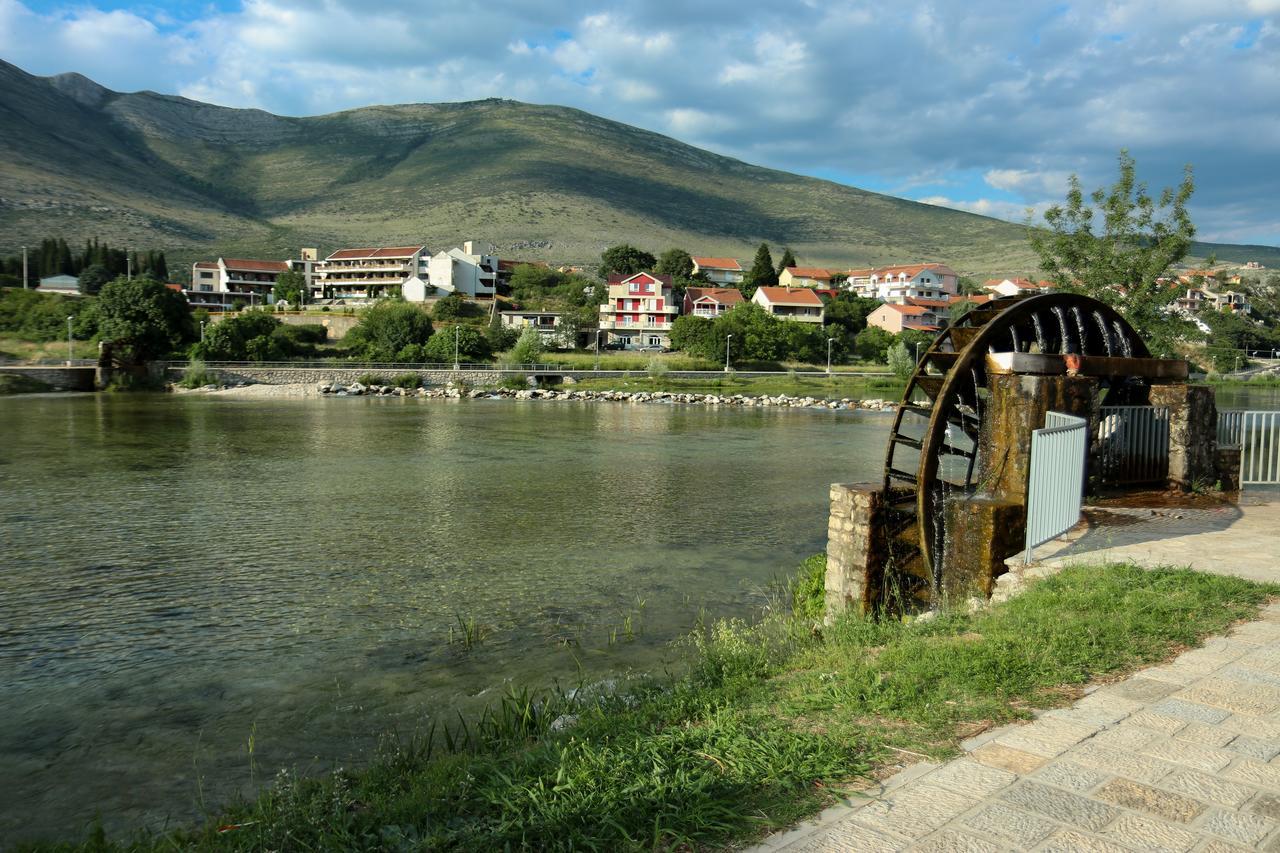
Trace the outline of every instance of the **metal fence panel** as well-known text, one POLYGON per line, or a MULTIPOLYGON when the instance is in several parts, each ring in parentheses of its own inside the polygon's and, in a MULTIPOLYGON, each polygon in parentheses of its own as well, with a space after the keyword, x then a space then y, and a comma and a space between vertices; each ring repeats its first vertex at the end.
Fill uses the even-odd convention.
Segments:
POLYGON ((1241 413, 1240 445, 1241 449, 1241 485, 1269 485, 1280 484, 1280 411, 1246 411, 1241 413))
POLYGON ((1219 446, 1230 447, 1236 447, 1241 446, 1241 433, 1243 425, 1244 411, 1234 410, 1218 410, 1217 441, 1219 446))
POLYGON ((1027 502, 1025 563, 1031 563, 1033 548, 1067 531, 1079 521, 1084 485, 1088 430, 1086 419, 1051 411, 1046 416, 1046 428, 1033 431, 1027 502))
POLYGON ((1098 435, 1099 456, 1103 482, 1115 484, 1145 483, 1162 481, 1167 477, 1169 456, 1169 411, 1167 407, 1138 406, 1110 406, 1101 408, 1098 435))

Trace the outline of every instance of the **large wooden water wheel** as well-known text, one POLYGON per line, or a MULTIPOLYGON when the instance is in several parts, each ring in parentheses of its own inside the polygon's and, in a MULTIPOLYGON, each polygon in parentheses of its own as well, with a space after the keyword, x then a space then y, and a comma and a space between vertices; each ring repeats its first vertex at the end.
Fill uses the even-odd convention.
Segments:
POLYGON ((1105 378, 1111 388, 1143 382, 1141 359, 1149 359, 1149 351, 1137 332, 1112 308, 1091 298, 1067 292, 994 300, 978 306, 942 330, 916 365, 895 418, 884 465, 884 483, 889 509, 890 579, 897 595, 925 602, 936 598, 941 585, 943 544, 947 535, 943 504, 949 497, 974 494, 979 487, 981 440, 987 421, 989 356, 1026 353, 1015 360, 1036 361, 1035 356, 1077 355, 1089 358, 1093 373, 1105 378))

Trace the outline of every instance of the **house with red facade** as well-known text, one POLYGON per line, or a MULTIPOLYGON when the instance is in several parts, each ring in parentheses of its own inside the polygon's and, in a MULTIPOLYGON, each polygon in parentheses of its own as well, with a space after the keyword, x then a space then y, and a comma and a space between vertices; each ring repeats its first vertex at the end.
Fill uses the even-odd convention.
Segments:
POLYGON ((610 275, 608 281, 608 301, 600 306, 599 329, 607 333, 606 341, 627 349, 670 346, 670 329, 679 308, 672 300, 672 277, 641 272, 628 276, 617 274, 610 275))

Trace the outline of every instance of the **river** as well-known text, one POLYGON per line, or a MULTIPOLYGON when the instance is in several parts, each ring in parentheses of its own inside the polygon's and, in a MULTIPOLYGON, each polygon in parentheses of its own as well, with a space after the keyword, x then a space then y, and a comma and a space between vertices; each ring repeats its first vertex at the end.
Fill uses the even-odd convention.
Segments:
POLYGON ((736 410, 660 405, 375 399, 247 401, 198 396, 104 395, 16 396, 0 400, 0 582, 0 768, 0 842, 36 837, 78 837, 96 813, 111 831, 191 820, 289 766, 305 772, 359 760, 385 731, 414 732, 499 696, 509 685, 539 686, 661 668, 669 640, 690 630, 700 616, 747 615, 766 600, 769 584, 825 545, 828 483, 876 477, 890 420, 884 415, 802 410, 736 410), (469 649, 459 640, 473 623, 484 637, 469 649))

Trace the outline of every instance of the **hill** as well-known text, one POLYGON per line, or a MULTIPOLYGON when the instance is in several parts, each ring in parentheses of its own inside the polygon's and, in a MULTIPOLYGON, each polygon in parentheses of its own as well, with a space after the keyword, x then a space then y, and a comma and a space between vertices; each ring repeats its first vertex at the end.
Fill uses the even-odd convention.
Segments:
MULTIPOLYGON (((115 93, 75 73, 39 78, 0 61, 0 252, 56 234, 75 241, 97 235, 113 244, 164 248, 177 263, 212 254, 278 257, 304 246, 425 244, 435 249, 471 238, 494 242, 504 256, 592 264, 606 246, 625 240, 655 251, 678 245, 698 253, 750 258, 759 242, 791 246, 803 263, 844 266, 918 260, 944 261, 970 274, 1023 271, 1034 265, 1019 225, 751 165, 577 110, 502 100, 369 107, 316 117, 283 117, 257 110, 230 109, 151 92, 115 93)), ((1238 259, 1280 264, 1280 250, 1242 252, 1238 259)), ((1234 247, 1218 247, 1219 259, 1233 259, 1234 247)))

